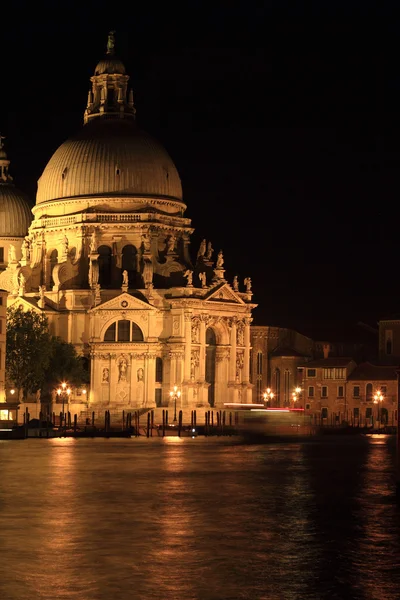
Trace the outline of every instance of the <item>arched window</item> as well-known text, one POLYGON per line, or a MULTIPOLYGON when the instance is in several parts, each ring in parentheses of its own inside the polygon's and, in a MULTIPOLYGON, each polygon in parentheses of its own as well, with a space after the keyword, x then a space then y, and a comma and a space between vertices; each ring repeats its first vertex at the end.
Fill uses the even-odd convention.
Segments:
POLYGON ((163 362, 161 358, 160 357, 156 357, 156 382, 158 383, 162 383, 163 379, 163 362))
POLYGON ((54 286, 53 274, 53 270, 56 265, 58 262, 58 252, 57 250, 53 250, 50 256, 50 287, 54 286))
POLYGON ((106 331, 104 337, 104 342, 140 342, 144 341, 143 333, 137 324, 128 320, 120 320, 111 324, 106 331))
POLYGON ((99 266, 99 282, 102 287, 106 287, 110 286, 111 282, 111 269, 112 263, 111 248, 107 246, 103 245, 99 247, 97 251, 99 254, 98 262, 99 266))

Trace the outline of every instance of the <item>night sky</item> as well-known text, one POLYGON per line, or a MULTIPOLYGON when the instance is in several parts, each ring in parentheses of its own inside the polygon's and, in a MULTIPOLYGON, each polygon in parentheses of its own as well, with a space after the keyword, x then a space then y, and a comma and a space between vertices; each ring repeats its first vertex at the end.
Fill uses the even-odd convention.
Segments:
POLYGON ((310 4, 306 12, 281 3, 271 3, 229 2, 190 2, 182 12, 177 3, 134 5, 114 17, 111 2, 61 3, 38 2, 33 18, 23 11, 34 4, 17 2, 2 15, 0 131, 7 136, 7 147, 15 182, 34 199, 37 180, 55 149, 81 126, 91 74, 105 52, 108 30, 116 29, 116 52, 125 64, 134 90, 138 125, 160 140, 173 158, 182 180, 187 212, 195 228, 191 249, 194 259, 203 236, 212 241, 213 247, 224 252, 227 279, 252 277, 255 303, 254 324, 296 327, 299 331, 360 321, 376 324, 378 319, 400 311, 397 268, 399 252, 400 123, 399 20, 386 11, 384 16, 364 2, 361 8, 346 2, 347 10, 324 12, 310 4))

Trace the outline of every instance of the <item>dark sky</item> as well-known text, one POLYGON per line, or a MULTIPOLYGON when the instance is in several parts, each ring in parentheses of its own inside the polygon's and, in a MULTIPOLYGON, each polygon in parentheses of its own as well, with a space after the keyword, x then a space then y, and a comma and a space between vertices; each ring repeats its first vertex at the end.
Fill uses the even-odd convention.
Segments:
POLYGON ((386 5, 340 3, 329 11, 330 4, 310 3, 306 11, 282 2, 223 2, 189 2, 183 11, 176 3, 132 5, 113 16, 113 3, 95 2, 58 4, 37 2, 34 16, 27 13, 34 3, 17 2, 2 15, 0 131, 7 135, 7 147, 17 185, 34 196, 38 178, 54 150, 81 126, 91 74, 104 52, 109 29, 116 29, 117 53, 125 63, 134 89, 138 124, 159 139, 169 151, 181 175, 187 212, 196 230, 192 242, 193 258, 203 237, 211 240, 215 250, 223 249, 227 278, 252 276, 254 299, 260 306, 254 311, 255 323, 296 327, 363 320, 372 323, 400 309, 397 279, 399 249, 400 105, 400 21, 386 5))

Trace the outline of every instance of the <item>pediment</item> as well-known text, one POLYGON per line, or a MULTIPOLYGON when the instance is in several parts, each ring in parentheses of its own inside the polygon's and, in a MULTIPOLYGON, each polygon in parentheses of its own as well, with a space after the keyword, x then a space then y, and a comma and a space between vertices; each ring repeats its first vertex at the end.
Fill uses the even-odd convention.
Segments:
MULTIPOLYGON (((25 311, 29 311, 33 310, 35 312, 39 314, 43 314, 43 310, 38 307, 37 304, 36 299, 32 298, 33 299, 26 299, 23 297, 16 297, 14 301, 8 304, 8 308, 12 307, 14 309, 21 307, 25 311)), ((46 305, 46 309, 48 308, 46 305)))
POLYGON ((209 295, 205 299, 206 301, 219 302, 227 302, 237 304, 241 304, 241 305, 245 304, 243 300, 234 292, 229 284, 226 283, 216 289, 210 291, 209 295))
POLYGON ((136 310, 157 311, 157 309, 151 305, 144 301, 129 294, 130 293, 123 292, 118 296, 98 305, 94 308, 89 311, 93 313, 98 312, 114 310, 118 311, 125 310, 123 311, 136 310))

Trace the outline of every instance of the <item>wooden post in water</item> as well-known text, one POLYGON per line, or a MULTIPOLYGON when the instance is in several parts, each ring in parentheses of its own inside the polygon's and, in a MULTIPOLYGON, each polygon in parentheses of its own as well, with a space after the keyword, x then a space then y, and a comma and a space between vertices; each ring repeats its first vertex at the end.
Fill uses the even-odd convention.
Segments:
POLYGON ((94 429, 95 423, 95 411, 93 411, 92 414, 92 426, 94 429))
POLYGON ((124 431, 125 427, 125 410, 123 410, 122 413, 122 431, 124 431))
POLYGON ((153 435, 154 419, 154 412, 155 411, 151 410, 151 421, 150 434, 151 438, 153 435))
POLYGON ((195 408, 193 412, 194 414, 194 426, 196 429, 197 423, 197 415, 196 410, 195 408))
POLYGON ((400 503, 400 369, 397 372, 397 421, 396 444, 396 493, 397 499, 400 503))
POLYGON ((213 429, 214 426, 214 411, 211 411, 211 425, 213 429))
POLYGON ((165 423, 168 428, 168 409, 166 409, 165 414, 165 423))
POLYGON ((77 428, 77 414, 74 414, 74 431, 76 434, 77 428))
POLYGON ((149 438, 150 432, 150 412, 148 412, 147 415, 147 426, 146 437, 149 438))
POLYGON ((165 411, 163 408, 162 413, 162 437, 166 436, 165 435, 165 411))
POLYGON ((179 438, 181 436, 182 424, 182 410, 179 411, 178 422, 178 434, 179 438))
POLYGON ((193 412, 194 412, 192 409, 191 414, 191 428, 193 428, 194 422, 194 417, 193 412))

